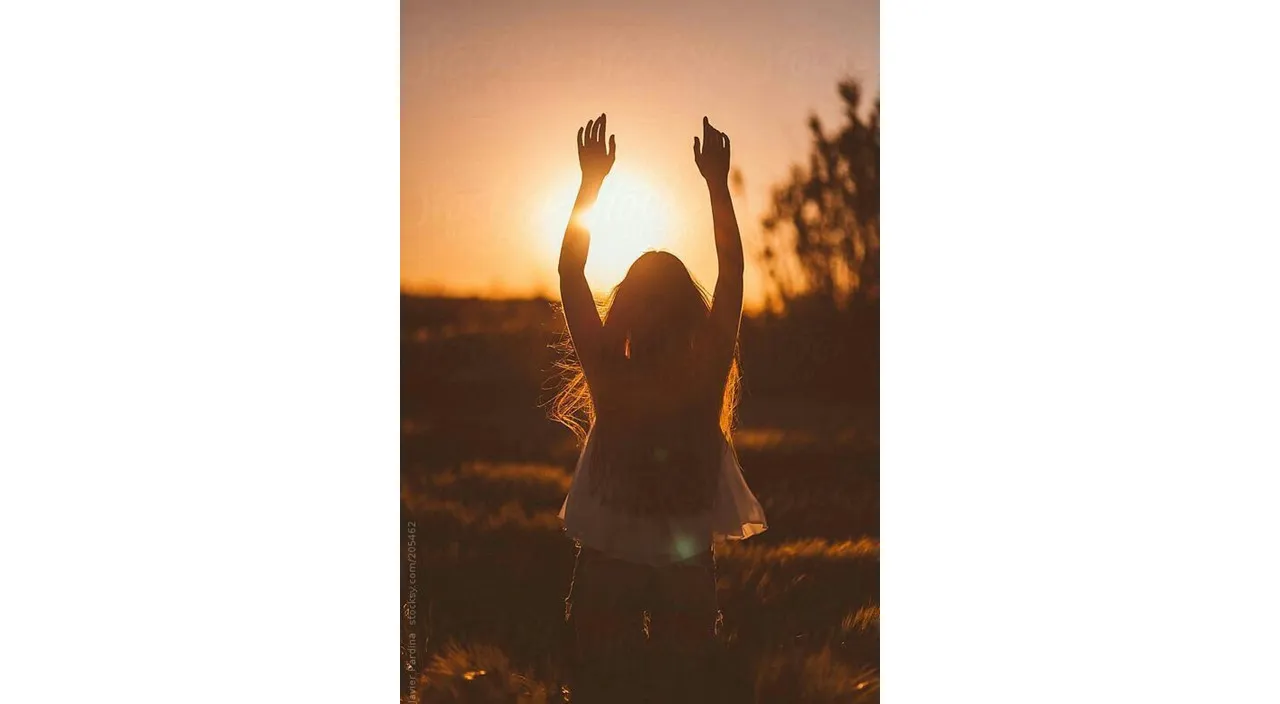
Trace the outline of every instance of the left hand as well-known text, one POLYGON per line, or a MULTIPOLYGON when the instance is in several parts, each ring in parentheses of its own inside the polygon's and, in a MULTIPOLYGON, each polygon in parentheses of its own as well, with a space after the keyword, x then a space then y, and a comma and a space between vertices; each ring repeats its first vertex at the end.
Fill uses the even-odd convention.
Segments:
POLYGON ((606 130, 606 115, 602 113, 599 118, 588 122, 585 128, 580 128, 578 134, 578 155, 584 184, 600 185, 613 166, 616 155, 615 135, 610 135, 607 152, 604 141, 606 130))

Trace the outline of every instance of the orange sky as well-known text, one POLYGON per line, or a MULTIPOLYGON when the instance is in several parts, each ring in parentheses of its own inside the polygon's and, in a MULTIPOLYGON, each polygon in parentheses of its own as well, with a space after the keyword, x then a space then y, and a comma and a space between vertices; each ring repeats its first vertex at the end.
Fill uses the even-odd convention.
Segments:
MULTIPOLYGON (((692 141, 704 113, 733 139, 733 164, 743 172, 746 190, 735 194, 735 203, 749 258, 755 250, 770 188, 785 178, 791 164, 808 159, 807 114, 815 110, 828 127, 838 124, 837 79, 847 74, 863 81, 871 95, 878 93, 878 1, 838 2, 648 2, 484 1, 451 3, 402 0, 402 194, 401 283, 408 290, 497 295, 555 294, 558 246, 579 177, 574 143, 578 127, 604 110, 609 116, 609 131, 617 135, 618 160, 602 194, 587 272, 593 288, 603 291, 616 284, 633 258, 649 246, 667 249, 681 257, 708 290, 715 281, 715 259, 707 192, 692 160, 692 141)), ((746 281, 748 304, 760 302, 760 272, 749 262, 746 281)))

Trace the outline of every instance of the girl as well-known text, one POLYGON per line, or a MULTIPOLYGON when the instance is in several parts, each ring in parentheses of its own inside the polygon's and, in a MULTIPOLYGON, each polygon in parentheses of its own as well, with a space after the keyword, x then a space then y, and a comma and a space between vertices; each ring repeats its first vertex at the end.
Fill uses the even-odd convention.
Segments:
MULTIPOLYGON (((707 184, 711 203, 719 272, 711 305, 682 262, 670 253, 650 251, 637 258, 600 313, 584 274, 590 236, 582 221, 616 159, 616 141, 612 134, 605 149, 606 115, 578 130, 578 151, 583 180, 565 233, 559 264, 562 303, 569 334, 563 369, 567 380, 553 402, 552 415, 575 431, 584 445, 560 518, 580 549, 566 609, 577 639, 580 673, 593 663, 619 662, 620 650, 639 646, 646 631, 650 645, 692 668, 713 640, 718 615, 711 545, 716 538, 744 539, 767 529, 763 511, 744 481, 729 437, 738 387, 736 351, 743 293, 744 254, 728 187, 730 140, 703 119, 703 139, 693 138, 694 161, 707 184), (648 623, 642 631, 642 614, 648 612, 648 623)), ((620 701, 621 692, 597 695, 603 700, 620 701)), ((591 696, 580 683, 574 701, 591 696)))

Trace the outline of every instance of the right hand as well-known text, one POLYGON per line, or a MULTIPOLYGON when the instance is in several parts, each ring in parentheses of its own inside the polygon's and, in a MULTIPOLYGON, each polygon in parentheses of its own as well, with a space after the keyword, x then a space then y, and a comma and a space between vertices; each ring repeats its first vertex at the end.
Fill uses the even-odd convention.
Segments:
POLYGON ((579 160, 584 184, 600 185, 611 169, 616 157, 616 146, 614 136, 610 135, 607 152, 605 147, 604 138, 606 131, 606 116, 602 113, 597 119, 589 121, 585 128, 579 128, 577 141, 579 160))
POLYGON ((695 162, 709 186, 727 186, 730 161, 730 141, 728 136, 711 126, 708 120, 704 115, 703 124, 703 135, 701 143, 696 135, 693 144, 695 162))

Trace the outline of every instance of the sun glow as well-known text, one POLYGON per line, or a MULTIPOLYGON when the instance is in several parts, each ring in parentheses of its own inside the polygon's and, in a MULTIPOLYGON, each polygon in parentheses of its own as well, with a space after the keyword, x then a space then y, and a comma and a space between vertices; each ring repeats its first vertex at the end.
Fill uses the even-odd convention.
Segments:
MULTIPOLYGON (((606 179, 597 202, 584 218, 591 235, 586 274, 592 289, 603 294, 622 280, 631 264, 646 250, 668 248, 672 230, 671 209, 664 193, 636 173, 616 168, 606 179)), ((547 202, 541 215, 541 227, 552 262, 557 260, 567 221, 577 194, 578 181, 574 179, 560 186, 547 202)))

